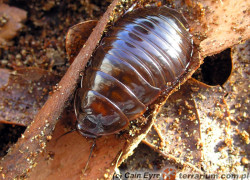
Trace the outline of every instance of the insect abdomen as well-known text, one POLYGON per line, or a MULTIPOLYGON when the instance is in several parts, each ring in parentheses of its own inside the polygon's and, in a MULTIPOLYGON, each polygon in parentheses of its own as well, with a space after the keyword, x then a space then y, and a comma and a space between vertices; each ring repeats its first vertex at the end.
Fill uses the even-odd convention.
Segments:
POLYGON ((75 100, 75 106, 77 117, 77 128, 82 135, 90 137, 94 137, 107 134, 111 134, 121 130, 128 124, 129 120, 133 120, 141 115, 146 111, 146 107, 154 101, 166 87, 167 83, 174 83, 184 73, 192 57, 193 45, 191 36, 187 30, 187 24, 184 18, 177 12, 164 6, 165 7, 152 7, 136 10, 127 14, 119 20, 102 41, 97 49, 91 62, 91 66, 87 68, 86 75, 82 78, 81 87, 78 91, 75 100))

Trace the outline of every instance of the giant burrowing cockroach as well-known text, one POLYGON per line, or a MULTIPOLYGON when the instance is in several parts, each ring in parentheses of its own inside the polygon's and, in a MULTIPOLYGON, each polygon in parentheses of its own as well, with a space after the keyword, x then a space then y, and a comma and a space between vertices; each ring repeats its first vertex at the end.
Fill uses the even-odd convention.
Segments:
POLYGON ((95 138, 99 136, 116 133, 125 128, 131 120, 135 119, 144 113, 149 105, 153 103, 165 89, 179 81, 180 77, 186 70, 191 60, 193 51, 193 44, 192 37, 188 31, 188 24, 181 14, 176 11, 165 6, 160 7, 154 7, 140 8, 127 13, 123 17, 119 19, 102 40, 96 50, 90 63, 81 81, 81 87, 77 90, 75 98, 75 110, 77 118, 76 127, 79 133, 86 137, 95 138))

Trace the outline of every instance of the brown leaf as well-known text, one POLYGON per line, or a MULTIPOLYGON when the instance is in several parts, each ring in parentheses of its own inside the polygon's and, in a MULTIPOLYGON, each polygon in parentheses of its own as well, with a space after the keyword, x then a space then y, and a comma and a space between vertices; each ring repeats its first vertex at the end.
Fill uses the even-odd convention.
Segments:
MULTIPOLYGON (((120 139, 113 136, 106 136, 99 138, 96 142, 96 146, 91 156, 88 168, 85 174, 84 174, 83 170, 85 167, 88 157, 90 154, 90 149, 93 143, 93 140, 82 137, 79 133, 75 132, 69 134, 59 138, 61 135, 65 133, 63 121, 62 119, 56 126, 56 128, 52 140, 48 143, 46 148, 46 152, 41 155, 37 162, 38 163, 36 167, 32 173, 29 179, 56 179, 60 178, 67 179, 79 179, 79 177, 86 179, 96 179, 96 177, 102 177, 104 173, 108 173, 110 177, 110 171, 113 171, 116 162, 112 160, 114 160, 119 156, 118 152, 123 148, 126 139, 120 139)), ((75 118, 74 112, 64 116, 64 120, 65 119, 71 120, 75 118)))
POLYGON ((0 107, 2 112, 0 114, 0 123, 17 124, 15 125, 27 126, 31 123, 32 119, 45 102, 47 100, 49 92, 52 90, 52 86, 56 84, 59 80, 59 76, 56 75, 44 70, 37 68, 22 68, 15 71, 6 73, 5 77, 9 78, 4 80, 9 82, 0 88, 0 107))
POLYGON ((202 57, 204 57, 219 53, 225 49, 234 45, 242 42, 245 40, 250 38, 250 32, 249 25, 250 21, 248 12, 249 2, 244 0, 236 0, 238 1, 230 0, 216 1, 204 0, 198 1, 200 2, 193 1, 195 4, 193 8, 196 9, 195 11, 189 10, 192 12, 199 13, 197 21, 191 16, 189 16, 190 21, 189 21, 191 28, 192 32, 195 36, 195 40, 200 43, 201 53, 202 57), (197 10, 197 5, 200 8, 197 10))
POLYGON ((249 75, 249 67, 248 67, 250 56, 249 52, 250 45, 248 40, 245 44, 239 45, 232 48, 232 57, 233 69, 230 78, 224 85, 225 90, 228 94, 217 105, 217 111, 211 114, 211 120, 207 118, 203 120, 210 124, 211 130, 204 138, 204 149, 207 149, 204 152, 205 165, 210 172, 217 172, 221 171, 223 172, 246 173, 249 171, 249 167, 241 161, 244 157, 249 159, 250 152, 249 137, 250 131, 249 120, 249 86, 250 82, 248 77, 249 75), (211 156, 219 158, 211 158, 211 156))
POLYGON ((201 136, 199 140, 196 144, 197 148, 201 149, 202 157, 202 161, 201 165, 206 172, 216 173, 203 164, 207 163, 211 159, 215 160, 219 158, 210 154, 216 150, 216 145, 222 143, 220 142, 224 141, 219 138, 225 136, 223 127, 227 126, 229 122, 225 119, 228 116, 226 108, 227 108, 225 103, 223 99, 227 92, 220 87, 221 86, 210 87, 206 85, 203 85, 199 83, 194 83, 190 85, 193 92, 192 94, 195 104, 196 110, 198 115, 200 132, 201 136), (215 136, 210 135, 214 134, 215 136), (204 157, 207 156, 207 158, 204 157))
POLYGON ((25 21, 27 17, 27 12, 21 9, 7 5, 7 4, 0 3, 0 44, 2 45, 16 36, 17 32, 22 26, 21 22, 25 21))
POLYGON ((200 127, 200 116, 197 111, 197 103, 194 98, 201 89, 205 87, 207 90, 208 86, 201 84, 193 79, 189 79, 185 84, 181 86, 180 90, 171 95, 167 101, 159 114, 154 126, 150 131, 143 142, 151 147, 155 149, 162 154, 167 157, 174 160, 183 162, 183 164, 192 168, 196 170, 201 168, 202 154, 200 144, 199 146, 201 136, 200 127))
POLYGON ((220 174, 227 172, 242 174, 248 172, 247 165, 241 162, 242 158, 249 158, 249 114, 247 110, 249 107, 249 96, 248 92, 250 83, 248 78, 249 70, 248 66, 249 58, 249 43, 248 41, 243 45, 239 45, 232 48, 232 57, 233 69, 230 78, 224 85, 224 90, 219 87, 215 87, 207 89, 203 89, 196 97, 194 97, 197 104, 197 110, 200 116, 201 136, 201 141, 203 144, 203 160, 204 158, 203 167, 205 168, 206 172, 220 174))
POLYGON ((83 46, 96 25, 98 21, 94 20, 89 20, 91 21, 87 21, 79 23, 71 27, 68 31, 66 37, 66 51, 69 58, 70 63, 72 63, 75 58, 80 51, 83 46))
POLYGON ((10 74, 10 70, 6 69, 0 69, 0 88, 1 88, 8 83, 9 78, 10 74))
MULTIPOLYGON (((249 40, 244 43, 245 44, 238 45, 232 48, 231 55, 233 66, 233 70, 229 79, 230 80, 226 82, 224 86, 228 93, 227 99, 227 103, 229 107, 230 114, 233 118, 236 124, 241 123, 247 123, 249 119, 249 115, 248 110, 250 108, 249 99, 249 72, 250 46, 250 42, 249 40)), ((250 128, 245 130, 249 132, 250 128)))
POLYGON ((141 143, 135 150, 133 155, 129 157, 128 158, 119 168, 119 171, 116 171, 114 177, 122 177, 122 179, 126 179, 124 177, 128 176, 129 172, 131 176, 135 174, 138 175, 138 173, 142 177, 156 176, 156 177, 151 179, 161 179, 159 177, 163 177, 165 175, 169 175, 169 170, 173 170, 172 171, 177 174, 172 174, 175 178, 171 178, 176 180, 176 177, 182 177, 181 173, 186 174, 192 174, 203 175, 203 172, 192 165, 190 166, 188 163, 184 163, 177 158, 170 156, 167 157, 156 151, 154 151, 149 147, 145 144, 141 143))
MULTIPOLYGON (((180 90, 171 95, 160 112, 153 128, 149 132, 143 142, 144 143, 158 152, 163 156, 163 160, 166 159, 173 161, 172 165, 177 166, 183 166, 183 168, 177 170, 177 174, 183 172, 187 173, 187 171, 192 170, 202 174, 201 167, 205 168, 203 163, 205 143, 211 141, 204 141, 202 134, 207 126, 207 119, 208 113, 217 113, 217 102, 222 101, 221 97, 224 98, 225 92, 219 87, 211 87, 191 78, 185 84, 181 86, 180 90)), ((210 148, 205 152, 207 153, 212 150, 210 148)), ((224 115, 223 112, 220 118, 224 115)), ((164 165, 168 167, 168 164, 164 165)))

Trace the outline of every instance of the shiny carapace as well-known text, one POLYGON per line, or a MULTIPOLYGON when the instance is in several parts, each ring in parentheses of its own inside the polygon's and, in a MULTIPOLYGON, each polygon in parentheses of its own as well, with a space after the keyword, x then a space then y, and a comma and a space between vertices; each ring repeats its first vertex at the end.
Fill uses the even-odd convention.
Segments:
POLYGON ((137 9, 127 13, 114 24, 102 40, 97 48, 81 82, 81 87, 77 90, 75 98, 75 110, 77 118, 76 128, 83 136, 95 138, 99 136, 116 133, 125 128, 130 121, 138 117, 144 113, 149 105, 153 103, 168 86, 177 82, 180 77, 186 72, 192 58, 193 46, 192 37, 188 31, 188 24, 181 14, 174 10, 164 6, 162 7, 150 7, 137 9))

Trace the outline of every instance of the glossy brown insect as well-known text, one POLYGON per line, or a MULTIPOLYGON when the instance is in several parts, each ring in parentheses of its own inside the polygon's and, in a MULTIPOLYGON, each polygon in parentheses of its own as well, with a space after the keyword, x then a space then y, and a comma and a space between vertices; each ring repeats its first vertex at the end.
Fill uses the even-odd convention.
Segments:
POLYGON ((150 7, 134 10, 125 14, 109 31, 98 46, 88 67, 81 81, 81 87, 77 90, 75 98, 75 110, 77 118, 76 129, 84 136, 94 138, 104 135, 111 134, 118 132, 125 128, 129 122, 143 114, 146 110, 148 105, 152 104, 166 88, 168 88, 167 84, 176 83, 180 77, 186 70, 192 58, 193 46, 192 38, 188 30, 188 24, 181 14, 176 11, 165 6, 161 7, 150 7))

